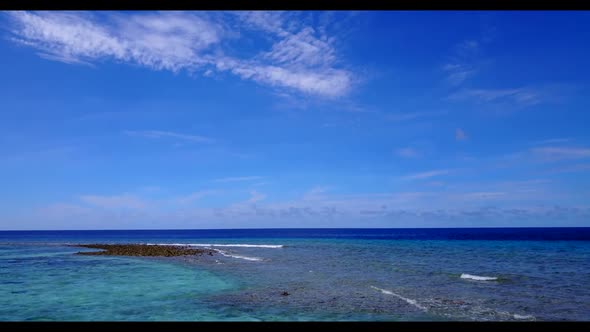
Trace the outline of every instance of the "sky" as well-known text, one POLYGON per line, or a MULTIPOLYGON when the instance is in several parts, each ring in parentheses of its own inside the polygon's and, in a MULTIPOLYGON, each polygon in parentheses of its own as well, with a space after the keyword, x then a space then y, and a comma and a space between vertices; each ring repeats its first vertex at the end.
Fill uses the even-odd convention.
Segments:
POLYGON ((422 11, 300 12, 155 12, 16 12, 0 12, 0 230, 266 228, 333 227, 477 227, 590 226, 590 65, 590 12, 485 12, 422 11))

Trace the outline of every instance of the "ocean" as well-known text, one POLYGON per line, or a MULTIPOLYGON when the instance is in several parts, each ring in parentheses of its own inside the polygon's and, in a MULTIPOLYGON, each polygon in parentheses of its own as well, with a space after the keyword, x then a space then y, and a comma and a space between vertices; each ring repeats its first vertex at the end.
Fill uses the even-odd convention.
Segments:
POLYGON ((0 321, 586 321, 590 320, 590 228, 463 228, 459 229, 277 229, 78 231, 0 231, 0 321), (140 243, 189 245, 216 249, 216 256, 155 257, 75 256, 76 252, 93 250, 66 246, 77 243, 140 243))

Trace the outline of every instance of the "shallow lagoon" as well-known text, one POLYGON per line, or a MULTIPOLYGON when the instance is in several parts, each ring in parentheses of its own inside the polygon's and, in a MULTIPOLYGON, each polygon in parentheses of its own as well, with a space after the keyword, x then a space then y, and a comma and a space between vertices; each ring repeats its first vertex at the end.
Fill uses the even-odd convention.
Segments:
POLYGON ((299 230, 292 232, 244 230, 210 231, 122 231, 100 232, 0 232, 0 320, 147 320, 151 321, 166 320, 244 321, 255 320, 393 320, 590 320, 590 231, 561 229, 561 237, 538 230, 527 240, 526 229, 491 233, 482 240, 482 232, 449 231, 351 230, 299 230), (66 247, 66 243, 90 243, 94 242, 117 243, 249 244, 254 246, 214 246, 220 253, 213 256, 161 258, 94 256, 81 256, 73 253, 85 249, 66 247), (496 279, 490 280, 460 277, 466 275, 496 279))

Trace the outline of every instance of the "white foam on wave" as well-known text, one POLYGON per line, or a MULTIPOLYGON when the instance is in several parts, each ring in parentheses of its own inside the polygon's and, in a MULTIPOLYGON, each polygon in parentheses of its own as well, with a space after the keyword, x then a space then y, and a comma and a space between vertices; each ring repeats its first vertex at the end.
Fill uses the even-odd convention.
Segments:
POLYGON ((232 247, 234 246, 243 247, 247 246, 252 247, 257 247, 264 246, 261 248, 278 248, 277 246, 265 245, 253 245, 239 244, 235 245, 231 244, 226 245, 222 244, 219 245, 215 244, 199 244, 177 243, 162 243, 156 244, 150 243, 146 243, 146 245, 165 245, 169 246, 198 247, 205 247, 215 251, 226 257, 230 257, 252 261, 261 261, 264 259, 257 257, 252 257, 240 255, 235 255, 219 249, 211 248, 215 246, 217 247, 221 246, 222 247, 232 247))
POLYGON ((497 277, 493 277, 481 276, 466 274, 461 274, 460 278, 464 279, 468 279, 482 281, 493 281, 498 279, 497 277))
POLYGON ((183 246, 206 247, 236 247, 257 248, 282 248, 285 246, 283 245, 257 244, 214 244, 192 243, 166 243, 152 244, 148 243, 148 245, 160 245, 179 246, 183 246))
POLYGON ((531 315, 521 315, 515 314, 513 315, 514 319, 525 320, 535 319, 535 317, 531 315))
POLYGON ((254 244, 212 244, 208 246, 221 247, 239 247, 258 248, 283 248, 283 245, 274 245, 262 244, 258 245, 254 244))
POLYGON ((396 297, 424 311, 427 311, 427 308, 417 303, 417 301, 415 300, 404 297, 391 291, 380 288, 373 286, 369 286, 372 288, 380 291, 384 294, 391 295, 396 297))
POLYGON ((234 255, 226 252, 222 250, 216 249, 212 249, 224 256, 227 257, 229 257, 241 259, 252 261, 262 261, 262 258, 245 256, 239 255, 234 255))

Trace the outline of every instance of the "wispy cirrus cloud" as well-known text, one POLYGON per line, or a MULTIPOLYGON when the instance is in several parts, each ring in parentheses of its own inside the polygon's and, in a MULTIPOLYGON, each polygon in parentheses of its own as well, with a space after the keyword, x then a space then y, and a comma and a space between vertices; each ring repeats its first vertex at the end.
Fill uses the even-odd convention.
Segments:
POLYGON ((238 182, 252 181, 259 180, 263 179, 265 177, 259 176, 242 176, 240 177, 229 177, 214 179, 211 182, 223 183, 238 182))
POLYGON ((587 164, 577 164, 564 166, 550 169, 544 172, 547 174, 551 174, 568 173, 582 172, 586 172, 590 171, 590 163, 585 163, 587 164))
POLYGON ((398 122, 412 120, 418 118, 420 118, 443 115, 449 113, 443 109, 438 111, 433 111, 413 112, 409 112, 387 113, 385 115, 385 119, 392 121, 398 122))
POLYGON ((263 200, 268 196, 264 194, 256 191, 251 191, 250 195, 252 196, 247 200, 247 203, 252 203, 252 204, 263 200))
POLYGON ((539 157, 544 160, 549 161, 554 161, 572 159, 577 159, 590 158, 590 148, 570 147, 541 147, 531 149, 532 155, 539 157))
POLYGON ((581 146, 575 146, 562 144, 556 145, 560 142, 554 142, 553 145, 537 144, 533 146, 510 153, 486 157, 480 160, 481 164, 478 167, 480 171, 487 170, 493 170, 510 168, 515 170, 524 171, 526 170, 527 174, 546 174, 572 172, 585 170, 586 166, 573 164, 590 158, 590 148, 581 146))
POLYGON ((436 170, 418 173, 405 176, 402 177, 402 179, 407 180, 421 180, 443 175, 450 173, 450 170, 442 169, 444 170, 436 170))
POLYGON ((94 64, 107 60, 141 66, 153 70, 200 72, 205 76, 211 76, 213 72, 229 72, 241 78, 276 88, 318 96, 334 98, 346 95, 354 83, 353 73, 339 66, 333 37, 327 35, 325 29, 318 29, 308 25, 301 24, 289 14, 270 12, 238 12, 237 26, 227 27, 224 21, 233 13, 221 13, 214 15, 198 12, 164 12, 135 14, 71 12, 18 12, 7 12, 12 21, 12 40, 22 45, 36 49, 39 55, 48 59, 73 64, 94 64), (273 42, 270 50, 260 52, 257 56, 250 58, 228 55, 225 44, 235 41, 236 31, 264 33, 273 42))
POLYGON ((251 29, 259 30, 279 36, 287 36, 291 33, 285 29, 284 24, 286 17, 289 13, 284 11, 238 11, 234 13, 251 29))
POLYGON ((406 148, 400 148, 395 150, 395 152, 398 156, 406 158, 413 158, 420 157, 421 155, 421 153, 417 150, 413 148, 409 147, 404 147, 406 148))
POLYGON ((483 46, 493 41, 494 29, 488 27, 482 34, 481 38, 463 40, 462 42, 456 44, 451 55, 446 63, 441 67, 446 76, 446 80, 453 88, 457 89, 445 99, 455 101, 467 101, 479 104, 499 104, 524 107, 535 105, 548 100, 552 92, 555 88, 545 89, 538 87, 494 88, 466 88, 462 87, 467 80, 473 77, 485 67, 491 60, 485 60, 483 46))
MULTIPOLYGON (((352 83, 352 79, 348 71, 328 68, 316 71, 310 68, 306 68, 296 69, 273 65, 261 65, 252 63, 236 62, 229 68, 232 73, 244 79, 252 80, 256 82, 273 86, 286 87, 295 89, 305 93, 330 97, 338 97, 348 93, 352 83)), ((219 69, 223 70, 225 66, 220 66, 219 69)))
MULTIPOLYGON (((470 198, 479 203, 474 206, 462 208, 440 207, 421 209, 385 203, 383 199, 371 205, 353 205, 355 201, 343 201, 325 205, 287 205, 277 206, 252 204, 214 210, 201 208, 164 213, 160 212, 139 213, 132 211, 120 211, 116 213, 110 211, 82 208, 76 205, 58 204, 35 210, 27 215, 19 216, 20 229, 48 229, 46 224, 38 224, 39 219, 52 223, 51 229, 105 229, 104 219, 114 221, 107 229, 143 229, 148 228, 173 229, 220 228, 220 223, 227 228, 257 227, 261 228, 300 227, 353 227, 360 222, 365 226, 384 227, 511 227, 517 219, 520 223, 526 220, 528 226, 552 226, 557 221, 563 226, 578 226, 590 217, 590 207, 586 206, 540 205, 529 205, 517 207, 498 207, 488 204, 504 196, 509 199, 511 195, 492 195, 495 193, 477 193, 470 198), (157 222, 162 220, 166 220, 165 225, 157 222), (489 198, 483 199, 486 194, 489 198)), ((460 201, 466 197, 455 197, 460 201)), ((428 199, 437 201, 436 196, 428 199)))
POLYGON ((310 27, 306 27, 296 34, 288 34, 282 39, 275 43, 270 51, 262 54, 262 57, 278 64, 285 64, 304 67, 309 66, 324 66, 332 64, 336 61, 335 49, 330 44, 330 40, 317 38, 315 30, 310 27))
POLYGON ((542 97, 539 92, 531 88, 515 88, 513 89, 463 89, 449 96, 448 99, 455 101, 472 101, 478 103, 496 103, 505 102, 515 104, 521 106, 530 106, 538 104, 542 101, 542 97))
POLYGON ((170 70, 175 72, 181 69, 194 68, 206 63, 204 52, 208 47, 220 41, 222 31, 219 26, 198 15, 190 13, 165 13, 121 16, 113 14, 109 15, 102 23, 96 15, 80 12, 30 12, 18 11, 9 13, 15 24, 12 31, 15 36, 12 40, 37 49, 42 56, 68 63, 91 62, 108 59, 140 65, 156 70, 170 70))
POLYGON ((325 197, 325 193, 327 193, 331 188, 332 187, 324 186, 315 186, 308 191, 303 194, 302 199, 304 201, 315 200, 322 199, 325 197))
POLYGON ((442 68, 447 74, 447 80, 450 84, 454 85, 458 85, 462 83, 466 80, 474 75, 477 71, 472 65, 460 64, 447 64, 442 68))
POLYGON ((480 53, 481 43, 476 40, 465 40, 454 47, 454 51, 448 62, 442 66, 442 69, 445 73, 447 82, 453 86, 457 86, 473 76, 479 71, 478 61, 478 57, 480 53))
POLYGON ((209 196, 218 193, 218 191, 212 190, 203 190, 195 192, 194 192, 190 194, 178 197, 177 197, 173 200, 181 204, 187 204, 192 203, 201 199, 207 196, 209 196))
POLYGON ((129 136, 148 138, 156 139, 165 138, 171 138, 176 139, 198 143, 209 143, 215 141, 212 139, 207 137, 196 135, 190 135, 167 131, 149 130, 143 131, 125 131, 124 133, 129 136))
POLYGON ((566 143, 572 141, 572 138, 551 138, 553 139, 548 139, 535 141, 530 144, 537 145, 558 144, 562 143, 566 143))
POLYGON ((53 227, 64 229, 101 229, 105 219, 116 222, 108 225, 113 228, 146 228, 146 223, 152 227, 159 224, 159 228, 219 228, 219 224, 229 228, 255 227, 348 227, 359 224, 386 227, 442 227, 458 227, 472 225, 488 226, 513 225, 515 218, 522 222, 522 218, 528 218, 533 226, 550 225, 559 222, 587 220, 590 215, 590 206, 581 199, 579 205, 571 204, 571 197, 580 196, 578 192, 561 189, 548 179, 531 179, 522 181, 487 181, 448 186, 443 191, 439 190, 341 194, 327 192, 327 187, 314 187, 291 200, 265 201, 266 195, 257 191, 250 191, 248 197, 235 203, 227 202, 224 206, 209 207, 199 204, 181 204, 180 198, 195 198, 185 202, 192 203, 207 195, 208 190, 199 191, 189 195, 154 198, 148 200, 143 197, 126 193, 118 195, 86 195, 82 202, 69 203, 65 202, 52 204, 23 216, 22 229, 39 227, 38 220, 51 223, 53 227))
POLYGON ((74 155, 80 151, 79 147, 67 145, 68 146, 57 146, 44 148, 33 150, 25 150, 19 151, 14 154, 6 153, 0 155, 0 162, 4 163, 21 162, 25 161, 34 162, 44 162, 56 161, 66 159, 74 155))

